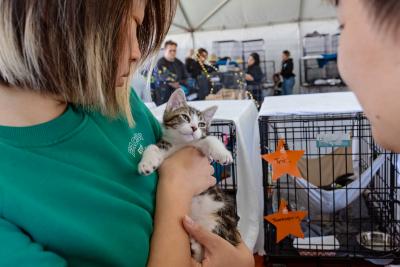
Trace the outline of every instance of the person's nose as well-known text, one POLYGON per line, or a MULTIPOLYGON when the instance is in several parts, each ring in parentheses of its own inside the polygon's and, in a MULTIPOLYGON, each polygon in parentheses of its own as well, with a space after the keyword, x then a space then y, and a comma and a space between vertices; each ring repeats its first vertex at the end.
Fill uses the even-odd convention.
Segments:
POLYGON ((131 44, 130 55, 130 61, 132 62, 136 62, 140 60, 141 58, 141 53, 139 45, 137 38, 134 38, 134 39, 131 44))

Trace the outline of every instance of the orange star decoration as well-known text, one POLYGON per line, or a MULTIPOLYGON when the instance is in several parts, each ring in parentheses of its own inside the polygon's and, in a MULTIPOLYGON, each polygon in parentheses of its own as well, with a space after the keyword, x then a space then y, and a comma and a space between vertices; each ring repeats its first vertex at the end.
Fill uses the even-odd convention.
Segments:
POLYGON ((301 174, 297 166, 297 162, 303 156, 304 152, 303 150, 297 151, 293 151, 285 150, 284 146, 285 142, 283 139, 279 139, 278 146, 276 151, 270 154, 266 154, 262 155, 262 158, 271 164, 273 169, 272 174, 272 179, 275 180, 279 179, 283 174, 289 174, 295 177, 301 177, 301 174))
POLYGON ((287 204, 285 200, 281 200, 279 209, 278 213, 272 214, 265 217, 265 219, 276 227, 277 236, 276 237, 276 243, 279 243, 283 239, 290 234, 300 238, 304 238, 304 233, 302 232, 300 224, 301 222, 308 213, 304 211, 295 211, 289 212, 287 208, 287 204))

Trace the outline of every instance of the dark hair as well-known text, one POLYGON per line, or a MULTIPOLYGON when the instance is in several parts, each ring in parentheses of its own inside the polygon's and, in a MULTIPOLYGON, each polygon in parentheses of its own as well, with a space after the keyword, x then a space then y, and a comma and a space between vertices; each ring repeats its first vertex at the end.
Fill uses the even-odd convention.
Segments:
POLYGON ((290 51, 286 50, 285 49, 282 53, 286 55, 288 57, 292 56, 291 55, 290 51))
POLYGON ((199 48, 198 51, 198 55, 202 55, 200 54, 205 53, 208 55, 208 51, 207 50, 203 48, 199 48))
POLYGON ((251 53, 250 56, 254 59, 255 63, 252 65, 257 66, 260 64, 260 57, 258 53, 251 53))
MULTIPOLYGON (((391 30, 397 30, 400 25, 400 15, 399 17, 400 9, 400 0, 364 0, 365 5, 368 11, 370 11, 375 21, 374 22, 380 27, 387 27, 391 30)), ((330 0, 335 6, 339 5, 341 1, 339 0, 330 0)))
POLYGON ((371 11, 376 23, 380 26, 386 26, 396 30, 400 25, 400 0, 363 0, 369 10, 371 11))
MULTIPOLYGON (((127 39, 129 23, 132 23, 132 14, 139 4, 144 3, 140 0, 130 1, 125 0, 103 1, 42 0, 38 1, 32 1, 0 0, 0 31, 2 35, 0 42, 0 79, 0 83, 10 86, 15 86, 45 94, 54 96, 66 102, 84 106, 84 107, 100 109, 105 115, 114 116, 122 112, 129 118, 130 111, 129 100, 129 84, 124 85, 125 90, 115 89, 118 67, 123 49, 127 39)), ((142 56, 142 60, 159 49, 172 21, 176 7, 176 0, 148 1, 144 9, 144 16, 143 23, 137 26, 138 43, 142 56)))
POLYGON ((171 40, 169 40, 165 42, 164 47, 165 48, 168 46, 178 46, 177 43, 171 40))

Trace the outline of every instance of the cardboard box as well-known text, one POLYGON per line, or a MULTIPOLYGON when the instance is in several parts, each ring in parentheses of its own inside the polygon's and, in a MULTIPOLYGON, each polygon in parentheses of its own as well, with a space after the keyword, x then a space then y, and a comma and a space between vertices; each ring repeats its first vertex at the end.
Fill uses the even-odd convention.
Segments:
POLYGON ((246 92, 245 90, 235 89, 222 89, 215 94, 209 94, 206 98, 206 100, 237 100, 246 99, 246 92))

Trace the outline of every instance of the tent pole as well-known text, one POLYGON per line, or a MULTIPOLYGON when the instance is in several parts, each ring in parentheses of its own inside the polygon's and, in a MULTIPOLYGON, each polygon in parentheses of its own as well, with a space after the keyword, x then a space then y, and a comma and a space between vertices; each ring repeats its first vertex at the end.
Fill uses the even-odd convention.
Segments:
POLYGON ((303 18, 304 0, 300 0, 299 5, 299 9, 298 24, 297 22, 298 27, 299 53, 299 61, 298 59, 299 66, 298 71, 299 71, 298 75, 299 79, 299 83, 297 83, 299 87, 298 86, 299 93, 301 90, 301 80, 302 72, 301 74, 302 64, 301 59, 303 55, 304 51, 303 42, 303 36, 302 27, 301 23, 303 18))
POLYGON ((194 32, 193 30, 191 33, 192 44, 192 48, 195 49, 196 47, 196 45, 194 32))
MULTIPOLYGON (((189 18, 185 9, 182 4, 182 1, 179 1, 179 7, 181 10, 184 18, 189 28, 185 28, 184 26, 184 29, 190 33, 192 41, 192 48, 195 49, 195 44, 194 29, 189 18)), ((180 26, 174 25, 178 27, 180 26)), ((181 26, 180 28, 182 28, 181 26)))
POLYGON ((182 4, 182 1, 179 1, 179 7, 181 10, 184 18, 188 26, 190 31, 193 31, 193 27, 190 21, 186 11, 182 4))
POLYGON ((184 30, 189 32, 191 30, 186 27, 176 23, 172 23, 172 25, 176 27, 184 30))
POLYGON ((199 24, 199 25, 194 28, 195 32, 196 31, 199 29, 210 19, 219 11, 231 0, 226 0, 221 3, 205 17, 199 24))

